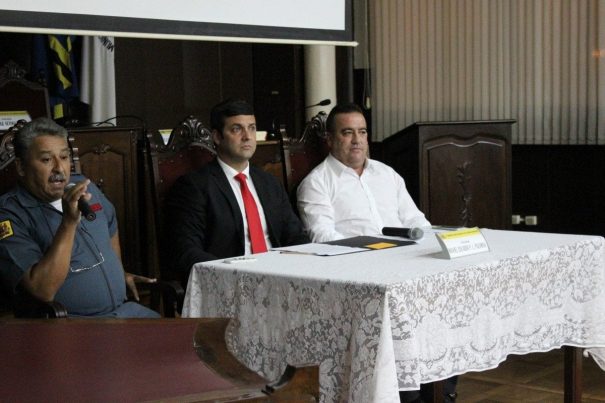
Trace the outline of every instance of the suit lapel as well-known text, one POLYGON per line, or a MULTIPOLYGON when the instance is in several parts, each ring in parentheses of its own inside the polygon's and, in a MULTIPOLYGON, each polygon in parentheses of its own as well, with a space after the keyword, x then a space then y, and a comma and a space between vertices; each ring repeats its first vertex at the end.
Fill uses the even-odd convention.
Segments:
POLYGON ((218 163, 216 159, 210 163, 210 171, 219 190, 224 195, 228 202, 233 215, 236 219, 236 223, 243 233, 243 226, 242 222, 243 218, 238 204, 232 189, 224 172, 218 163))
POLYGON ((271 197, 269 193, 270 193, 268 187, 264 181, 262 176, 258 174, 256 170, 250 165, 250 175, 264 211, 266 217, 266 208, 267 204, 266 201, 271 197))

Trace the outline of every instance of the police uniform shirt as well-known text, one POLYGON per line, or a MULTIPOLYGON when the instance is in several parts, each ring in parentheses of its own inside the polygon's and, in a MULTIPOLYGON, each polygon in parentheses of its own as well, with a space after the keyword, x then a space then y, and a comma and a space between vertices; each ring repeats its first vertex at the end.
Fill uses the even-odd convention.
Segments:
MULTIPOLYGON (((108 314, 118 308, 126 300, 126 290, 123 268, 119 259, 111 246, 111 238, 117 231, 117 221, 113 205, 108 201, 96 186, 91 183, 87 187, 92 196, 89 202, 97 217, 94 221, 81 220, 76 232, 69 271, 64 283, 55 295, 55 300, 63 304, 70 314, 91 316, 108 314)), ((40 260, 50 245, 62 219, 62 213, 48 203, 40 202, 21 186, 17 187, 0 197, 0 273, 3 283, 15 288, 26 271, 40 260)), ((74 175, 71 181, 76 182, 86 179, 79 175, 74 175)))

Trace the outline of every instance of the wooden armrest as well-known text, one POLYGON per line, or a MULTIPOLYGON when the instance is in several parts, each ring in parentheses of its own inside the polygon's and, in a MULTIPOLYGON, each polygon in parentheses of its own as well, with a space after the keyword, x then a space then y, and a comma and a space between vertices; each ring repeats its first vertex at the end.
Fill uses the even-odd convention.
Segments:
POLYGON ((314 402, 319 401, 319 366, 314 364, 298 368, 288 365, 280 380, 272 384, 266 384, 266 380, 240 363, 228 350, 225 341, 225 332, 230 320, 223 318, 215 319, 204 319, 198 324, 194 338, 194 347, 199 357, 206 365, 220 376, 236 385, 253 389, 258 387, 271 402, 314 402))
POLYGON ((223 378, 235 384, 242 385, 258 385, 262 388, 266 381, 257 374, 241 364, 228 350, 225 340, 225 332, 230 319, 226 318, 212 318, 208 319, 202 319, 198 325, 194 337, 194 349, 201 360, 216 373, 223 378))
POLYGON ((137 283, 137 287, 143 290, 149 290, 151 293, 151 308, 159 312, 160 300, 162 301, 163 311, 163 317, 176 317, 176 314, 181 312, 183 305, 185 295, 185 291, 179 282, 174 280, 159 280, 154 283, 137 283))
POLYGON ((64 318, 68 317, 66 308, 61 303, 54 301, 49 302, 40 300, 32 295, 20 285, 17 289, 13 299, 13 313, 16 318, 44 318, 48 319, 57 318, 64 318))
POLYGON ((301 367, 296 367, 288 365, 282 376, 277 382, 265 386, 263 392, 275 399, 274 401, 301 402, 319 402, 319 365, 313 365, 309 364, 301 367))

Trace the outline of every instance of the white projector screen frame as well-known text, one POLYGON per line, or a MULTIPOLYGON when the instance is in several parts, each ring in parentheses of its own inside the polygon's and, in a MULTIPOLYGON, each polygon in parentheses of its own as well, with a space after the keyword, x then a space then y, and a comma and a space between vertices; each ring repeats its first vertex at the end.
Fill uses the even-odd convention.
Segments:
POLYGON ((71 0, 3 0, 0 4, 0 31, 9 32, 50 33, 88 35, 107 35, 119 37, 130 37, 225 41, 316 44, 357 45, 353 40, 351 0, 143 0, 105 0, 101 2, 75 2, 71 0))

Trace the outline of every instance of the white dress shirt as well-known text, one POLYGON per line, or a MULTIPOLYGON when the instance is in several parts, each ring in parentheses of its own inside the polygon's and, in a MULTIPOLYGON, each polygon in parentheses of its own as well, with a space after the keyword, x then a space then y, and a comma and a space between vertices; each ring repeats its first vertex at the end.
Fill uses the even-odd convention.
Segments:
POLYGON ((426 227, 431 225, 424 215, 416 206, 406 188, 403 178, 388 166, 375 160, 367 159, 361 176, 329 154, 327 158, 314 169, 301 183, 297 192, 297 203, 302 221, 313 242, 323 242, 361 235, 381 235, 383 227, 426 227))
MULTIPOLYGON (((245 248, 244 254, 248 255, 252 253, 250 239, 243 198, 241 192, 240 183, 234 178, 239 172, 237 171, 217 157, 217 161, 225 174, 232 189, 239 206, 243 221, 245 248)), ((267 249, 271 249, 271 244, 267 228, 267 224, 262 204, 261 204, 249 171, 250 166, 248 165, 242 172, 247 178, 247 185, 256 203, 260 218, 267 247, 267 249)))

